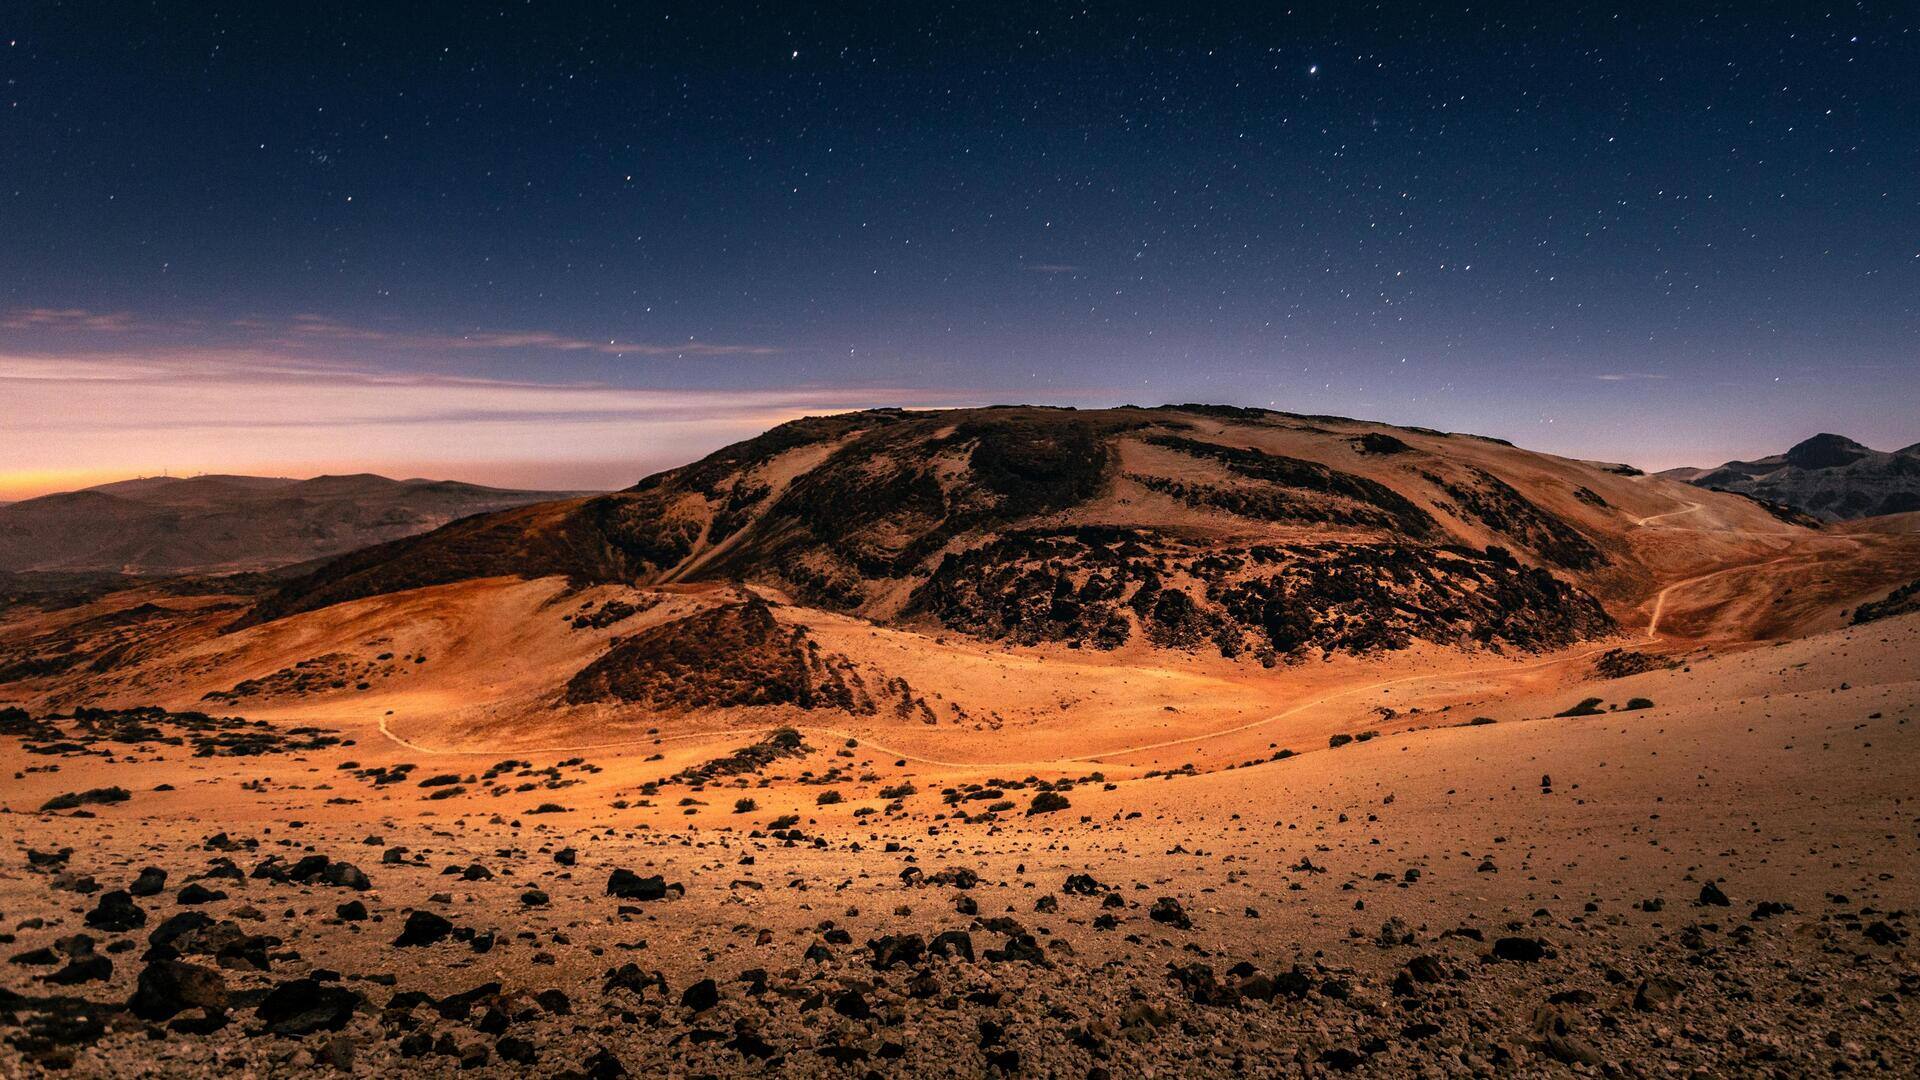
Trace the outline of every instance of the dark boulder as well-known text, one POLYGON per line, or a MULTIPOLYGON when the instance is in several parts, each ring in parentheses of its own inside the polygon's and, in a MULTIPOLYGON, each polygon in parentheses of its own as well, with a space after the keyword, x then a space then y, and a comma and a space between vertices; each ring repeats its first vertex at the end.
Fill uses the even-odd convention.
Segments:
POLYGON ((224 891, 209 889, 197 882, 190 883, 177 894, 176 903, 185 906, 194 906, 227 899, 228 895, 224 891))
POLYGON ((129 894, 134 897, 141 898, 157 895, 163 890, 168 874, 164 869, 149 866, 143 869, 132 883, 128 887, 129 894))
POLYGON ((1491 954, 1496 959, 1509 962, 1535 962, 1541 960, 1547 953, 1546 943, 1537 939, 1520 937, 1503 937, 1495 940, 1491 954))
POLYGON ((219 971, 175 960, 157 960, 147 964, 138 977, 136 989, 128 1004, 129 1011, 138 1018, 151 1021, 166 1020, 187 1009, 200 1008, 213 1012, 224 1010, 229 999, 223 975, 219 971))
POLYGON ((76 985, 81 983, 106 980, 111 978, 113 970, 112 960, 103 955, 89 953, 72 959, 66 966, 44 978, 45 982, 55 985, 76 985))
POLYGON ((102 894, 95 908, 86 915, 85 921, 88 926, 110 932, 124 932, 146 925, 147 914, 134 903, 130 894, 127 890, 114 890, 102 894))
POLYGON ((321 882, 328 885, 347 888, 357 891, 368 891, 372 885, 366 874, 350 863, 342 861, 333 861, 328 864, 319 876, 321 882))
POLYGON ((684 990, 681 999, 681 1005, 697 1013, 706 1011, 718 1004, 720 997, 716 982, 709 978, 691 984, 684 990))
POLYGON ((928 947, 928 954, 938 957, 951 957, 972 961, 975 956, 971 935, 967 931, 949 930, 936 935, 928 947))
POLYGON ((617 868, 611 872, 606 888, 606 895, 618 898, 642 901, 656 901, 666 898, 670 893, 684 895, 684 887, 677 883, 669 884, 659 875, 643 877, 623 868, 617 868))
POLYGON ((432 912, 416 909, 410 913, 401 933, 392 944, 398 947, 415 947, 432 945, 446 938, 455 929, 450 921, 432 912))
POLYGON ((358 995, 345 988, 320 982, 311 978, 299 978, 280 983, 269 992, 256 1008, 256 1015, 271 1033, 291 1037, 300 1037, 319 1031, 339 1031, 349 1022, 359 1001, 358 995))
POLYGON ((1163 897, 1156 900, 1149 910, 1149 916, 1153 921, 1172 926, 1178 929, 1187 930, 1192 929, 1192 921, 1176 898, 1163 897))
MULTIPOLYGON (((926 943, 919 933, 918 934, 888 935, 870 940, 867 944, 873 955, 872 962, 876 969, 884 970, 902 964, 910 966, 919 963, 926 950, 926 943)), ((970 940, 967 953, 971 957, 970 940)))
POLYGON ((1108 892, 1110 888, 1088 874, 1077 873, 1068 876, 1060 891, 1067 894, 1093 896, 1108 892))

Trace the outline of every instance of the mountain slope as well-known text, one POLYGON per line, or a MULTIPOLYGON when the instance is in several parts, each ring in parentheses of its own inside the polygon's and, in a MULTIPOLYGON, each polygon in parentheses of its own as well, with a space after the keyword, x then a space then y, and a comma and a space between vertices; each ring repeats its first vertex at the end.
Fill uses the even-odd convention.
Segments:
POLYGON ((366 474, 295 479, 212 475, 189 478, 143 478, 41 497, 0 507, 0 571, 128 571, 144 573, 183 573, 268 568, 313 560, 427 530, 468 515, 561 497, 561 493, 496 489, 461 483, 413 479, 401 481, 366 474))
POLYGON ((1660 474, 1704 488, 1738 493, 1830 520, 1846 520, 1920 510, 1920 444, 1889 453, 1877 451, 1839 435, 1822 432, 1779 454, 1751 461, 1730 461, 1714 469, 1674 469, 1660 474))
MULTIPOLYGON (((1644 509, 1674 506, 1633 479, 1594 466, 1527 452, 1496 441, 1331 418, 1204 406, 1086 411, 1016 407, 919 413, 885 410, 796 421, 619 493, 504 511, 348 555, 286 585, 243 620, 246 626, 398 590, 503 575, 642 585, 745 582, 775 590, 798 604, 887 623, 929 625, 994 640, 1112 650, 1133 641, 1275 662, 1314 649, 1363 653, 1415 643, 1547 649, 1611 631, 1602 600, 1631 596, 1650 574, 1625 538, 1644 509)), ((1787 529, 1758 508, 1728 509, 1751 529, 1787 529)))
POLYGON ((353 718, 402 748, 580 746, 785 724, 916 752, 933 762, 993 760, 999 738, 1038 740, 1069 756, 1249 732, 1236 754, 1285 738, 1315 741, 1404 715, 1407 680, 1439 680, 1443 707, 1472 708, 1492 688, 1554 684, 1612 647, 1680 654, 1827 629, 1913 577, 1914 538, 1804 527, 1753 501, 1607 465, 1537 454, 1494 439, 1336 418, 1206 406, 1087 411, 1017 407, 928 412, 885 410, 797 420, 619 492, 508 508, 245 583, 151 584, 56 604, 25 597, 0 618, 0 699, 49 706, 243 707, 249 716, 353 718))

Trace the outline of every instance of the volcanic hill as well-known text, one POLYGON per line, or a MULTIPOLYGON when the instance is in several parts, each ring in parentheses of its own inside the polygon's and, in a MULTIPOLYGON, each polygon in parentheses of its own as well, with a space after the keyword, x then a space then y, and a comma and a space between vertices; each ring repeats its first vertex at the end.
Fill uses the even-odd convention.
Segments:
POLYGON ((1064 733, 1068 702, 1106 696, 1115 716, 1098 741, 1114 745, 1259 714, 1307 687, 1383 670, 1484 665, 1655 638, 1749 640, 1844 624, 1850 604, 1876 601, 1913 576, 1860 553, 1913 547, 1906 533, 1832 536, 1740 496, 1708 492, 1618 466, 1539 455, 1491 438, 1250 409, 1196 405, 1087 411, 1022 406, 931 412, 880 410, 797 420, 616 493, 511 507, 349 553, 279 583, 184 588, 193 598, 134 592, 14 624, 0 644, 0 665, 29 699, 64 705, 222 702, 260 710, 393 710, 410 729, 483 745, 714 720, 730 725, 813 719, 905 728, 940 753, 1011 724, 1064 733), (1780 581, 1779 592, 1735 587, 1753 565, 1780 581))
POLYGON ((1422 641, 1539 646, 1565 644, 1613 628, 1595 595, 1618 591, 1641 571, 1619 533, 1631 520, 1596 489, 1630 489, 1622 474, 1518 451, 1487 439, 1386 429, 1350 421, 1196 406, 1090 412, 1021 408, 932 413, 881 411, 799 420, 618 493, 475 517, 429 534, 355 552, 290 583, 250 613, 254 623, 399 590, 503 574, 650 585, 743 581, 777 588, 796 603, 884 622, 935 625, 994 640, 1114 648, 1140 636, 1161 645, 1277 657, 1316 647, 1362 651, 1422 641))

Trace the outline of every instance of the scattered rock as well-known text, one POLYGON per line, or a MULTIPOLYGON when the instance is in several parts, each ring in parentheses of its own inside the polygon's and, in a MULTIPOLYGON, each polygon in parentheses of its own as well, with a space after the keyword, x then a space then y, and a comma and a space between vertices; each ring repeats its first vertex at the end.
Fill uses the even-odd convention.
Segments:
POLYGON ((128 1004, 129 1011, 139 1018, 152 1021, 166 1020, 187 1009, 199 1008, 212 1012, 224 1011, 229 1000, 224 978, 219 971, 176 960, 156 960, 147 964, 140 973, 135 991, 128 1004))
POLYGON ((452 922, 434 913, 415 908, 409 915, 401 933, 393 943, 396 947, 411 947, 428 946, 443 940, 454 931, 452 922))
POLYGON ((617 868, 611 872, 606 888, 606 894, 613 897, 647 902, 665 899, 669 894, 684 895, 684 887, 677 883, 669 884, 659 875, 643 877, 623 868, 617 868))
POLYGON ((130 892, 123 890, 114 890, 102 894, 95 908, 85 916, 86 925, 108 932, 124 932, 146 925, 147 914, 133 902, 130 892))
POLYGON ((279 983, 260 1001, 255 1014, 272 1034, 297 1037, 320 1031, 338 1031, 346 1026, 359 1002, 358 995, 341 987, 323 983, 311 978, 300 978, 279 983))

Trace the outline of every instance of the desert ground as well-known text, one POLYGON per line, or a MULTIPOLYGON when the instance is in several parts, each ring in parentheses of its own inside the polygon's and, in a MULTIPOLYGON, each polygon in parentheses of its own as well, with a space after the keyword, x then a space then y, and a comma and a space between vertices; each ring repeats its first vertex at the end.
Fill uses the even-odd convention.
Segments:
POLYGON ((641 585, 493 575, 362 596, 217 635, 243 601, 153 587, 7 615, 6 641, 76 640, 114 656, 87 677, 16 681, 0 739, 6 857, 0 861, 0 1072, 88 1077, 293 1074, 642 1076, 1721 1075, 1908 1074, 1920 1069, 1913 932, 1920 753, 1920 613, 1849 621, 1920 564, 1910 529, 1782 526, 1731 496, 1705 496, 1652 477, 1607 480, 1633 562, 1603 590, 1616 629, 1563 647, 1465 649, 1429 643, 1262 665, 1192 650, 1009 643, 808 605, 780 585, 677 576, 641 585), (767 624, 870 678, 872 710, 759 706, 677 710, 554 696, 570 674, 653 627, 737 631, 714 612, 767 624))

